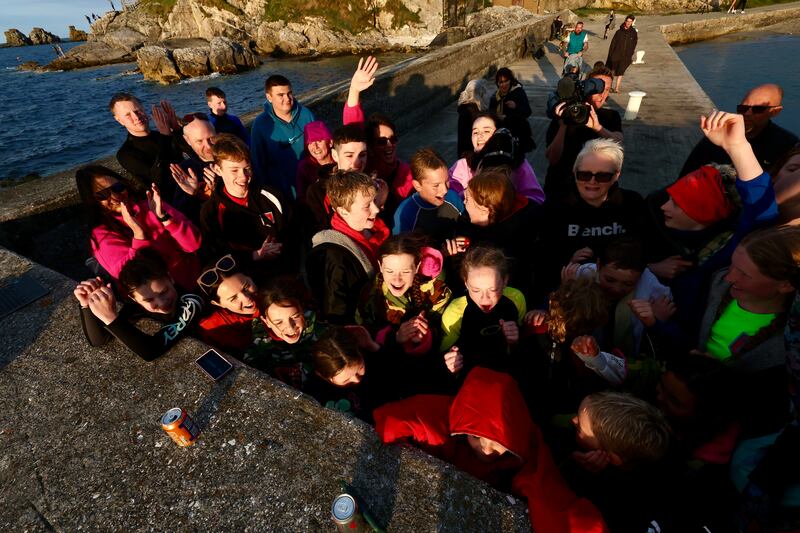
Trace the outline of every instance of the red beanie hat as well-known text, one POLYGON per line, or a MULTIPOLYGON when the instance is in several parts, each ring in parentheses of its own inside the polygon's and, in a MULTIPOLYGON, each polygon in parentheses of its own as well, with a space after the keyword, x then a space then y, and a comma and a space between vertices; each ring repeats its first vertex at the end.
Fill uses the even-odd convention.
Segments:
POLYGON ((306 146, 311 143, 322 140, 332 140, 332 136, 325 124, 321 121, 314 121, 305 125, 304 130, 304 145, 306 146))
POLYGON ((675 203, 695 222, 708 226, 725 219, 733 213, 734 205, 725 193, 720 172, 712 166, 704 166, 681 178, 668 188, 667 192, 675 203))

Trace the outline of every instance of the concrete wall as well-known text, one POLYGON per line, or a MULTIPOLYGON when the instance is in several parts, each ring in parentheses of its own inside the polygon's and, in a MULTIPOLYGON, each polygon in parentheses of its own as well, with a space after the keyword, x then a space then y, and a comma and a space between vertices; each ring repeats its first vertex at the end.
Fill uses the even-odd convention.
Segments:
POLYGON ((745 14, 720 18, 705 19, 682 23, 664 25, 659 28, 670 45, 694 42, 709 39, 734 32, 750 30, 785 22, 789 20, 797 20, 800 15, 800 6, 788 8, 757 12, 746 12, 745 14))
MULTIPOLYGON (((514 26, 427 53, 422 57, 395 64, 381 72, 373 86, 363 96, 363 105, 366 112, 379 111, 395 119, 400 133, 414 127, 454 100, 469 79, 486 76, 504 64, 521 56, 525 49, 525 37, 532 34, 538 42, 543 42, 549 34, 550 23, 554 15, 531 18, 514 26)), ((6 190, 0 190, 0 223, 33 216, 77 204, 78 198, 74 183, 75 168, 6 190)), ((298 95, 299 100, 312 109, 318 118, 325 120, 332 129, 341 124, 341 110, 347 94, 349 80, 298 95)), ((111 157, 95 162, 121 171, 115 158, 111 157)), ((241 116, 246 124, 252 121, 261 110, 241 116)), ((0 229, 1 242, 7 242, 8 233, 0 229)), ((568 20, 568 13, 562 13, 562 20, 568 20)))

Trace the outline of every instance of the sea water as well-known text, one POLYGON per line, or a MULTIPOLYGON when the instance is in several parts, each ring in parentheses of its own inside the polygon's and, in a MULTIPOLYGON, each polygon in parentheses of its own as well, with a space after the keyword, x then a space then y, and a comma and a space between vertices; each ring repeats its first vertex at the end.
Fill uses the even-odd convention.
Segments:
MULTIPOLYGON (((19 63, 32 60, 44 65, 56 57, 52 45, 0 48, 0 180, 16 179, 34 173, 45 175, 64 170, 114 154, 125 139, 126 132, 113 118, 106 106, 114 92, 129 92, 141 99, 149 111, 152 105, 163 99, 170 101, 180 116, 197 111, 208 112, 204 92, 208 86, 217 86, 226 92, 230 112, 237 115, 260 109, 264 103, 264 81, 270 74, 281 73, 291 80, 296 94, 350 78, 358 60, 355 56, 302 59, 266 59, 259 68, 241 74, 226 76, 215 74, 166 86, 144 80, 141 74, 130 72, 136 67, 135 63, 111 65, 70 71, 42 73, 18 70, 19 63)), ((419 54, 390 53, 379 56, 381 65, 393 64, 419 54)), ((65 52, 79 43, 62 43, 65 52)))
POLYGON ((714 102, 718 109, 735 112, 735 108, 750 88, 769 82, 779 84, 784 89, 783 110, 775 119, 776 123, 800 136, 800 35, 783 34, 766 30, 734 34, 711 40, 675 47, 677 54, 704 90, 714 102))

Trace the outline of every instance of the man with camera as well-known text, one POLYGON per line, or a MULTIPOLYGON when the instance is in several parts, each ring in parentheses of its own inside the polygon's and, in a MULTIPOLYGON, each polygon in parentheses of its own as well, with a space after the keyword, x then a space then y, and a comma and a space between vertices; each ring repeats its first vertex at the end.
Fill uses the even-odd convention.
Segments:
POLYGON ((587 141, 599 138, 608 138, 619 142, 623 141, 621 117, 617 111, 603 108, 609 93, 612 81, 612 72, 606 67, 598 67, 590 72, 586 80, 581 83, 567 76, 560 82, 551 116, 553 117, 546 133, 547 146, 545 154, 549 163, 544 189, 547 196, 561 194, 572 180, 572 168, 578 153, 587 141))

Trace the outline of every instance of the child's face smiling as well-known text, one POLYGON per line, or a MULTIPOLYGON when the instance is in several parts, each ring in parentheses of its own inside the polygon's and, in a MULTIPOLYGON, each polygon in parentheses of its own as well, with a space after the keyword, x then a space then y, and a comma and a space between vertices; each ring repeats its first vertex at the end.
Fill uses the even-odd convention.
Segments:
POLYGON ((413 186, 423 200, 437 207, 443 205, 445 200, 445 196, 448 190, 449 177, 447 168, 443 167, 436 169, 427 169, 423 171, 419 181, 415 178, 412 182, 413 186))
POLYGON ((415 263, 415 259, 413 255, 409 254, 392 254, 381 257, 380 268, 385 287, 396 297, 400 297, 404 295, 413 284, 418 267, 415 263))

